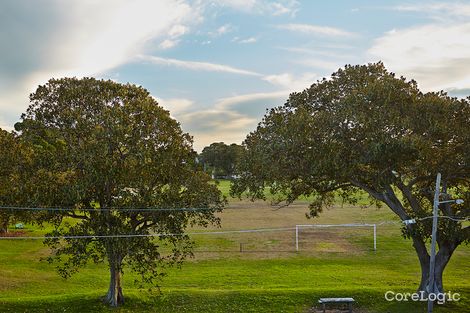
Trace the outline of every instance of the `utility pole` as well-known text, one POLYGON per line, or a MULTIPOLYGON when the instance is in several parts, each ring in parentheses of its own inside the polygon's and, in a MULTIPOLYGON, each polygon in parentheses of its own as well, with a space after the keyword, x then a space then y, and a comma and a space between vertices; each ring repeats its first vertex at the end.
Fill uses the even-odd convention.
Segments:
POLYGON ((438 173, 436 179, 436 185, 433 206, 433 214, 432 237, 431 247, 430 262, 429 277, 428 292, 428 313, 433 313, 433 302, 430 298, 430 294, 436 292, 435 283, 435 263, 436 245, 436 241, 438 218, 438 211, 440 191, 441 175, 442 174, 438 173))
POLYGON ((435 267, 436 247, 438 216, 438 210, 439 204, 448 203, 452 203, 461 204, 465 201, 461 199, 455 199, 440 201, 440 196, 441 194, 440 189, 441 179, 441 175, 442 174, 438 173, 436 179, 436 186, 433 205, 433 214, 432 237, 431 247, 430 262, 429 278, 428 291, 428 313, 433 313, 433 301, 431 301, 429 294, 433 293, 435 295, 438 290, 435 284, 435 267))

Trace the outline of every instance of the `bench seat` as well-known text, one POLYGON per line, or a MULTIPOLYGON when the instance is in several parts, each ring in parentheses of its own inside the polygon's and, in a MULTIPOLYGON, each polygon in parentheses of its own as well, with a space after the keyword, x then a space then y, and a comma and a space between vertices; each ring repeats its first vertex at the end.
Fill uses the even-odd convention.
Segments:
POLYGON ((352 298, 320 298, 318 302, 321 304, 322 304, 322 308, 324 313, 326 312, 326 304, 329 303, 347 303, 348 305, 349 313, 352 313, 352 304, 356 301, 352 298))

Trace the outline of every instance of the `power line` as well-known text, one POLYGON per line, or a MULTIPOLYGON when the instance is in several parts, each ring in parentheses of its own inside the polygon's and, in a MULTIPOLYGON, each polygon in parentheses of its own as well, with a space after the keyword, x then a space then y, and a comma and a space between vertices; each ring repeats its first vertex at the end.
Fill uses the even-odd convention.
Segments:
MULTIPOLYGON (((0 206, 0 210, 23 211, 49 211, 64 212, 71 211, 78 212, 82 211, 89 212, 123 211, 149 212, 168 211, 185 211, 189 212, 206 211, 214 211, 221 210, 218 208, 203 207, 201 208, 174 208, 152 207, 121 207, 113 206, 115 207, 92 208, 61 207, 29 207, 17 206, 19 207, 11 206, 0 206)), ((222 210, 251 210, 255 208, 249 207, 226 207, 222 210)), ((256 209, 260 209, 272 210, 272 207, 256 207, 256 209)))
MULTIPOLYGON (((446 216, 437 216, 437 218, 443 218, 448 219, 459 222, 464 221, 470 221, 470 217, 454 218, 456 217, 446 216)), ((428 217, 419 218, 415 220, 420 220, 420 221, 424 220, 431 219, 434 217, 432 216, 426 216, 428 217)))
MULTIPOLYGON (((283 231, 292 231, 296 230, 296 227, 282 227, 278 228, 271 228, 249 229, 222 231, 200 232, 178 233, 165 233, 143 234, 125 234, 103 235, 85 235, 63 236, 30 236, 8 237, 0 237, 0 240, 33 240, 56 239, 87 239, 110 238, 127 238, 150 237, 174 237, 186 235, 221 235, 226 234, 249 233, 274 232, 283 231)), ((375 226, 390 225, 400 225, 406 222, 403 221, 383 221, 379 223, 375 222, 364 224, 342 224, 316 225, 322 227, 349 226, 370 226, 377 225, 375 226)), ((458 219, 446 216, 438 216, 441 218, 447 218, 458 222, 465 221, 470 221, 469 217, 458 219)), ((418 220, 426 220, 432 218, 432 216, 415 219, 418 220)), ((308 225, 301 225, 304 226, 315 226, 315 224, 310 224, 308 225)))
POLYGON ((290 231, 295 230, 295 227, 285 227, 283 228, 272 228, 250 229, 237 230, 225 231, 203 232, 177 233, 166 233, 144 234, 127 234, 105 235, 87 235, 65 236, 35 236, 25 237, 27 236, 19 237, 0 237, 0 240, 13 239, 29 239, 33 240, 50 239, 85 239, 108 238, 125 238, 148 237, 176 237, 186 235, 218 235, 223 234, 246 233, 275 232, 282 231, 290 231))
MULTIPOLYGON (((118 206, 98 208, 84 208, 62 207, 28 207, 18 206, 20 207, 12 206, 0 206, 0 209, 6 210, 27 211, 52 211, 61 212, 76 211, 95 212, 118 211, 134 211, 139 212, 180 211, 187 212, 210 211, 216 211, 220 208, 211 208, 207 207, 199 208, 173 208, 151 207, 118 207, 118 206)), ((438 218, 443 218, 458 222, 466 221, 470 221, 470 217, 464 217, 438 216, 438 218)), ((376 225, 391 224, 401 224, 405 221, 383 221, 376 225)), ((421 221, 434 218, 432 216, 428 216, 420 218, 415 218, 414 221, 421 221)), ((242 210, 241 208, 237 207, 227 207, 222 210, 242 210)), ((247 211, 253 208, 245 208, 247 211)))
MULTIPOLYGON (((283 227, 279 228, 272 228, 250 229, 223 231, 201 232, 177 233, 166 233, 144 234, 126 234, 104 235, 87 235, 65 236, 37 236, 5 237, 0 237, 0 240, 6 240, 11 239, 15 240, 22 239, 38 240, 45 239, 87 239, 110 238, 127 238, 150 237, 175 237, 185 235, 221 235, 225 234, 248 233, 273 232, 284 231, 291 231, 296 230, 296 227, 283 227)), ((322 224, 296 225, 299 226, 313 226, 324 227, 347 226, 369 226, 396 225, 400 225, 404 223, 404 221, 384 221, 374 224, 375 223, 357 224, 336 224, 320 225, 322 224)), ((442 218, 448 218, 458 222, 470 220, 470 218, 457 219, 446 216, 439 216, 442 218)), ((425 220, 433 217, 432 216, 421 218, 415 220, 425 220)))
POLYGON ((0 209, 8 210, 23 211, 62 211, 66 212, 71 211, 88 211, 92 212, 113 211, 130 211, 147 212, 170 211, 187 211, 191 212, 198 211, 205 211, 218 210, 218 208, 172 208, 150 207, 114 207, 92 208, 88 208, 56 207, 24 207, 4 206, 0 206, 0 209))

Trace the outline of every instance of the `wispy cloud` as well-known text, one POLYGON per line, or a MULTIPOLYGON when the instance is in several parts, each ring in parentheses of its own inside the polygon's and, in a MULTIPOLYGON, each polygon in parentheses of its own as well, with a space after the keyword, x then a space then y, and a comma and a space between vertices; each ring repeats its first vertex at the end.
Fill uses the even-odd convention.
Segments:
POLYGON ((288 1, 287 3, 275 2, 271 3, 270 6, 271 11, 273 16, 277 16, 286 14, 289 15, 293 16, 297 13, 299 4, 298 1, 288 1))
POLYGON ((178 45, 179 44, 181 40, 179 38, 189 32, 189 28, 187 26, 179 24, 175 25, 169 29, 168 34, 166 39, 162 41, 159 45, 159 48, 164 49, 169 49, 174 47, 178 45))
POLYGON ((436 17, 446 15, 450 15, 456 17, 470 17, 470 4, 466 3, 459 2, 453 3, 431 2, 421 2, 423 3, 406 4, 393 7, 394 10, 401 11, 416 12, 429 14, 433 17, 436 17))
POLYGON ((276 99, 280 99, 285 100, 289 95, 291 91, 287 90, 278 91, 261 93, 254 93, 238 95, 219 99, 216 103, 215 107, 219 110, 224 111, 237 104, 243 103, 247 103, 259 100, 276 99))
POLYGON ((188 131, 194 136, 195 140, 194 148, 200 152, 206 146, 210 145, 214 140, 214 134, 217 134, 217 141, 222 141, 228 143, 241 143, 244 139, 247 133, 255 127, 258 119, 229 110, 208 109, 210 110, 202 110, 185 114, 179 116, 183 130, 188 131))
POLYGON ((262 79, 274 85, 279 86, 288 90, 292 92, 295 91, 301 91, 311 86, 315 81, 315 80, 319 78, 317 74, 313 73, 303 73, 300 77, 296 77, 289 73, 284 73, 282 74, 266 76, 262 79))
POLYGON ((260 74, 252 71, 241 69, 226 65, 213 63, 205 62, 190 61, 159 57, 146 55, 139 55, 138 59, 143 61, 150 62, 154 64, 179 67, 191 70, 205 71, 216 72, 224 72, 243 75, 258 76, 263 76, 260 74))
POLYGON ((470 88, 470 23, 466 22, 448 23, 437 22, 416 27, 394 30, 386 33, 375 41, 373 45, 368 51, 371 58, 383 60, 390 70, 417 80, 421 87, 426 90, 457 88, 470 88))
POLYGON ((241 44, 245 44, 256 43, 257 41, 258 40, 254 37, 250 37, 245 39, 242 39, 238 37, 234 37, 232 40, 232 42, 240 43, 241 44))
MULTIPOLYGON (((229 97, 221 98, 215 101, 211 108, 189 112, 185 112, 194 104, 191 102, 182 105, 183 109, 176 114, 184 130, 189 132, 195 137, 195 149, 199 151, 216 140, 228 143, 241 143, 245 138, 247 133, 254 129, 266 108, 281 104, 288 98, 290 91, 288 90, 260 93, 243 94, 229 97)), ((170 104, 163 107, 169 108, 170 104)), ((162 104, 166 101, 162 99, 162 104)))
POLYGON ((167 39, 163 41, 159 44, 159 47, 162 49, 169 49, 175 47, 179 42, 179 40, 173 40, 167 39))
POLYGON ((306 55, 307 56, 324 57, 340 59, 351 59, 355 56, 349 53, 338 52, 338 50, 342 48, 330 47, 314 47, 310 48, 298 47, 278 47, 278 49, 294 53, 306 55))
POLYGON ((189 110, 193 105, 194 107, 194 103, 192 100, 184 98, 169 98, 165 99, 156 97, 158 98, 155 98, 159 104, 160 105, 164 108, 168 110, 173 117, 177 117, 182 114, 183 114, 189 110))
POLYGON ((320 69, 324 71, 330 72, 334 71, 343 66, 344 66, 345 61, 333 60, 328 60, 317 58, 309 58, 307 59, 302 59, 294 60, 293 63, 300 64, 307 67, 315 69, 320 69))
POLYGON ((170 29, 168 33, 169 36, 173 38, 179 37, 189 32, 189 27, 179 24, 177 24, 170 28, 170 29))
POLYGON ((300 5, 298 1, 294 0, 280 0, 276 1, 266 0, 213 0, 209 3, 216 5, 227 7, 244 12, 248 13, 257 14, 269 14, 273 16, 288 15, 294 16, 298 10, 300 5))
POLYGON ((225 24, 219 27, 214 31, 208 33, 209 36, 214 37, 218 37, 228 33, 232 31, 233 30, 233 26, 230 24, 225 24))
POLYGON ((351 37, 357 34, 350 32, 337 28, 325 26, 316 25, 308 24, 281 24, 276 26, 277 28, 287 30, 298 33, 302 33, 306 34, 326 36, 351 37))

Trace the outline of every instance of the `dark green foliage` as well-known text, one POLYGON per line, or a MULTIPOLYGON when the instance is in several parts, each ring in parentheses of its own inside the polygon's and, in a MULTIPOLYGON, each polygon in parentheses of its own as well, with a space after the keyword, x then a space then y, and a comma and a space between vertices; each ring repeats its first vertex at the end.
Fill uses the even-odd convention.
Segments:
POLYGON ((0 209, 0 233, 4 233, 8 231, 9 224, 20 220, 24 222, 33 220, 33 216, 37 218, 39 216, 26 211, 19 211, 6 208, 7 207, 25 203, 28 199, 28 192, 33 185, 31 184, 32 180, 28 171, 32 165, 32 159, 34 155, 32 148, 14 133, 5 131, 0 128, 0 206, 6 206, 0 209))
POLYGON ((221 141, 217 143, 213 143, 209 146, 205 147, 202 152, 199 156, 200 161, 203 165, 206 171, 212 173, 216 177, 230 177, 236 174, 237 170, 237 165, 243 153, 243 147, 234 143, 227 145, 221 141))
MULTIPOLYGON (((310 215, 315 216, 325 207, 331 205, 334 194, 340 194, 347 202, 354 202, 357 189, 366 190, 373 202, 384 203, 403 220, 430 216, 436 175, 439 171, 443 176, 443 189, 454 197, 465 199, 465 205, 442 204, 439 214, 456 218, 469 216, 470 190, 470 101, 448 97, 444 92, 424 93, 419 91, 416 82, 397 77, 386 70, 382 63, 357 66, 347 66, 333 74, 331 79, 323 79, 302 92, 292 94, 284 105, 270 110, 254 132, 250 133, 244 143, 246 152, 240 166, 242 175, 232 186, 232 194, 237 195, 247 192, 253 198, 264 198, 264 189, 269 186, 271 191, 283 195, 288 204, 301 196, 316 196, 310 207, 310 215)), ((457 246, 470 240, 470 229, 461 223, 447 219, 439 219, 439 237, 438 272, 443 270, 457 246)), ((428 219, 403 229, 404 234, 412 239, 423 269, 422 288, 426 282, 429 257, 424 243, 429 239, 432 220, 428 219)))
POLYGON ((44 216, 44 221, 54 219, 57 227, 49 236, 109 236, 125 234, 146 236, 157 233, 169 233, 177 235, 170 236, 119 238, 71 238, 63 240, 49 238, 45 242, 53 248, 53 254, 49 261, 59 261, 58 269, 61 276, 68 277, 89 261, 109 263, 111 282, 106 301, 115 306, 123 302, 120 277, 124 267, 128 266, 141 275, 142 282, 153 284, 161 275, 165 264, 180 264, 191 252, 191 242, 184 232, 186 227, 193 224, 206 225, 219 223, 214 213, 222 209, 224 201, 216 187, 210 183, 210 177, 198 169, 195 161, 196 153, 192 150, 192 138, 181 130, 179 124, 141 87, 87 78, 81 79, 65 78, 51 80, 30 96, 31 104, 16 127, 23 140, 35 147, 34 172, 30 173, 32 177, 42 177, 35 181, 36 187, 28 196, 35 201, 33 205, 74 209, 66 212, 53 212, 44 216), (159 211, 158 208, 206 208, 199 211, 159 211), (149 211, 136 211, 121 209, 126 207, 143 208, 155 208, 149 211), (79 222, 72 225, 65 223, 63 218, 73 218, 79 222))

